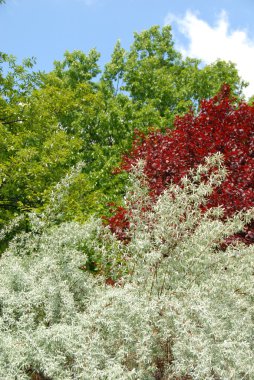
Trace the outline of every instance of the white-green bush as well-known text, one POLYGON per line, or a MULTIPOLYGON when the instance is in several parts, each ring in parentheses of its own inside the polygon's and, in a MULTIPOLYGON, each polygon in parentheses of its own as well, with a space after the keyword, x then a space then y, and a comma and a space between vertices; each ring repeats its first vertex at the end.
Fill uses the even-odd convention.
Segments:
POLYGON ((220 218, 224 211, 219 208, 210 210, 202 215, 199 205, 204 204, 213 187, 223 181, 226 174, 219 155, 215 155, 183 181, 182 186, 172 186, 159 197, 157 202, 153 204, 148 195, 140 170, 133 174, 131 187, 126 199, 126 205, 132 204, 131 224, 128 244, 120 243, 99 220, 91 220, 88 224, 68 223, 55 225, 52 216, 57 213, 56 209, 41 216, 30 215, 31 232, 18 234, 12 241, 0 261, 0 380, 17 380, 30 379, 37 374, 41 379, 64 380, 73 379, 92 380, 112 380, 187 379, 187 375, 196 380, 222 379, 254 379, 253 340, 254 328, 254 267, 254 247, 241 244, 230 245, 225 251, 220 250, 220 245, 224 238, 240 230, 253 216, 253 210, 222 222, 220 218), (106 285, 104 275, 93 275, 83 269, 89 255, 100 257, 102 268, 106 274, 109 262, 112 276, 119 277, 115 286, 106 285), (206 183, 201 180, 203 173, 208 173, 212 167, 218 168, 206 183))

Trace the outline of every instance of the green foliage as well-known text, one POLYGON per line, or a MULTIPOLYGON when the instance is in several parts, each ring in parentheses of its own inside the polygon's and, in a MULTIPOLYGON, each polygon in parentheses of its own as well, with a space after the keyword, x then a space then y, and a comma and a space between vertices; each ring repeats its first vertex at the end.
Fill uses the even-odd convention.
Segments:
POLYGON ((119 80, 121 84, 120 89, 129 93, 136 107, 143 108, 146 104, 153 108, 154 113, 158 112, 158 120, 163 119, 164 126, 171 125, 174 115, 184 113, 188 111, 190 107, 198 108, 197 107, 201 99, 210 97, 216 94, 224 82, 230 84, 236 96, 241 95, 242 88, 247 85, 240 80, 237 70, 233 64, 220 61, 202 68, 199 60, 188 58, 184 60, 181 55, 175 50, 170 26, 165 26, 160 30, 159 26, 153 26, 148 30, 134 34, 134 41, 129 52, 123 50, 118 42, 113 53, 111 63, 105 66, 105 77, 111 84, 115 86, 115 93, 119 92, 119 80))
POLYGON ((66 51, 64 55, 64 59, 62 62, 58 61, 54 62, 55 67, 54 71, 58 77, 64 81, 67 86, 75 87, 77 84, 85 82, 91 82, 91 79, 97 76, 100 72, 100 70, 97 63, 100 55, 95 49, 91 49, 88 55, 87 55, 80 51, 75 51, 71 53, 66 51))
MULTIPOLYGON (((26 98, 26 103, 23 102, 16 105, 16 115, 13 115, 14 106, 8 120, 6 114, 0 125, 0 140, 1 147, 0 156, 1 160, 0 169, 0 201, 3 209, 0 222, 2 224, 16 213, 21 211, 34 209, 41 206, 45 191, 58 181, 72 164, 77 161, 76 156, 81 147, 81 139, 77 136, 70 136, 61 127, 58 123, 58 120, 51 115, 46 115, 47 110, 42 108, 44 104, 37 101, 36 94, 31 98, 26 98)), ((6 103, 7 105, 5 109, 10 105, 6 103)))
POLYGON ((0 226, 5 221, 10 219, 13 215, 13 211, 18 209, 18 200, 16 195, 19 190, 16 188, 14 183, 7 181, 10 176, 10 170, 18 176, 22 169, 15 165, 19 162, 28 161, 30 157, 37 155, 33 146, 30 151, 28 146, 31 146, 32 136, 32 131, 24 129, 26 103, 32 92, 40 83, 40 73, 31 72, 34 62, 33 60, 24 60, 23 65, 18 65, 14 57, 1 53, 0 58, 0 148, 0 204, 3 209, 0 220, 0 226), (20 157, 15 157, 17 152, 20 157), (25 139, 25 133, 27 136, 25 139))
POLYGON ((190 378, 197 380, 204 379, 250 379, 254 377, 253 352, 253 246, 236 245, 227 247, 226 251, 220 251, 220 245, 226 237, 239 230, 254 217, 253 210, 235 215, 232 219, 221 221, 222 209, 218 208, 202 213, 200 209, 213 189, 225 179, 226 173, 219 155, 214 155, 183 180, 181 186, 172 185, 152 205, 140 167, 132 176, 131 185, 125 201, 135 198, 137 207, 133 209, 129 244, 120 243, 100 221, 93 219, 85 224, 71 222, 55 225, 54 215, 58 215, 59 208, 70 183, 78 173, 79 167, 57 187, 47 212, 41 215, 29 214, 31 231, 16 236, 0 260, 0 377, 4 379, 29 379, 42 376, 52 379, 91 379, 134 380, 190 378), (114 286, 106 285, 104 275, 91 275, 85 268, 91 255, 101 256, 102 270, 111 262, 111 272, 116 278, 114 286), (210 178, 204 182, 201 178, 212 172, 210 178))

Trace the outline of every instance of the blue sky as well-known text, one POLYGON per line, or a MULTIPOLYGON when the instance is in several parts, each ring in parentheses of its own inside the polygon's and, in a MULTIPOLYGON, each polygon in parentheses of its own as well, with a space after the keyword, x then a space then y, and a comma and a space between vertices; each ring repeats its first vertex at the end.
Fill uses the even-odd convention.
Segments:
POLYGON ((6 4, 0 7, 0 51, 15 55, 19 61, 27 57, 37 57, 37 69, 48 71, 52 69, 54 60, 62 59, 63 53, 67 50, 72 51, 76 49, 86 52, 95 47, 101 54, 101 64, 106 63, 109 59, 116 41, 120 39, 124 47, 128 48, 133 40, 133 31, 139 32, 156 24, 162 26, 168 23, 172 24, 174 40, 178 49, 185 55, 201 58, 204 62, 209 63, 218 58, 235 61, 242 77, 251 83, 246 93, 247 97, 254 94, 254 0, 87 0, 6 0, 6 4))

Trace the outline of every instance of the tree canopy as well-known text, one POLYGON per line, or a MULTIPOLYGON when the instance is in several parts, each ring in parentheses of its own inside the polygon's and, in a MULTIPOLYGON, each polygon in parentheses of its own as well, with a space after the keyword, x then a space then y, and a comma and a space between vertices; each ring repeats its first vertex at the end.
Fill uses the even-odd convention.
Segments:
POLYGON ((11 220, 14 216, 28 210, 39 210, 44 207, 53 187, 67 171, 81 159, 86 165, 70 192, 63 207, 63 218, 67 219, 84 220, 94 213, 98 215, 107 214, 109 201, 119 203, 125 190, 126 174, 112 175, 113 169, 119 165, 122 155, 130 149, 135 129, 146 133, 152 128, 164 131, 169 128, 174 128, 173 121, 176 115, 182 115, 191 108, 198 113, 201 99, 213 96, 224 82, 230 84, 233 94, 240 100, 244 83, 240 78, 234 64, 221 61, 202 67, 198 60, 188 58, 184 59, 174 46, 170 26, 161 27, 155 26, 140 33, 135 33, 133 43, 128 51, 122 48, 119 40, 116 44, 110 61, 103 69, 99 67, 98 60, 100 55, 94 48, 87 54, 80 51, 66 52, 62 61, 55 61, 53 70, 49 73, 35 72, 34 59, 27 59, 20 66, 11 55, 1 54, 0 89, 0 112, 1 156, 0 179, 1 225, 11 220), (8 65, 10 70, 3 70, 4 65, 8 65))

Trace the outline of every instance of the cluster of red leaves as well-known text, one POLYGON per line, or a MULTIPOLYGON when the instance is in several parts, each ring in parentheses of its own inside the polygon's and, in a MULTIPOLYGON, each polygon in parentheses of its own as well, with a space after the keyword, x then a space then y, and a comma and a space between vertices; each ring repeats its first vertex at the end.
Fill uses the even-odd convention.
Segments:
POLYGON ((128 237, 126 232, 128 231, 130 223, 129 222, 129 211, 128 211, 123 207, 119 206, 114 210, 111 208, 112 213, 113 211, 113 215, 109 218, 104 218, 109 224, 111 231, 116 234, 116 235, 121 241, 128 242, 128 237))
MULTIPOLYGON (((138 160, 143 159, 145 163, 144 171, 148 180, 151 196, 157 196, 172 182, 177 184, 180 180, 191 169, 204 162, 204 158, 217 152, 223 153, 228 174, 227 178, 221 186, 215 189, 208 201, 207 207, 222 205, 225 210, 225 216, 232 216, 236 211, 249 209, 254 206, 254 106, 249 105, 244 102, 238 103, 230 95, 230 86, 224 85, 218 95, 209 100, 203 100, 200 107, 200 111, 197 116, 191 111, 182 117, 177 117, 174 122, 175 130, 169 130, 164 134, 155 131, 146 136, 141 134, 137 134, 130 154, 124 157, 122 169, 129 171, 138 160)), ((122 232, 127 227, 126 212, 122 209, 109 220, 111 230, 121 238, 119 232, 123 226, 122 232)), ((254 222, 247 229, 237 236, 249 244, 254 242, 254 222)))

